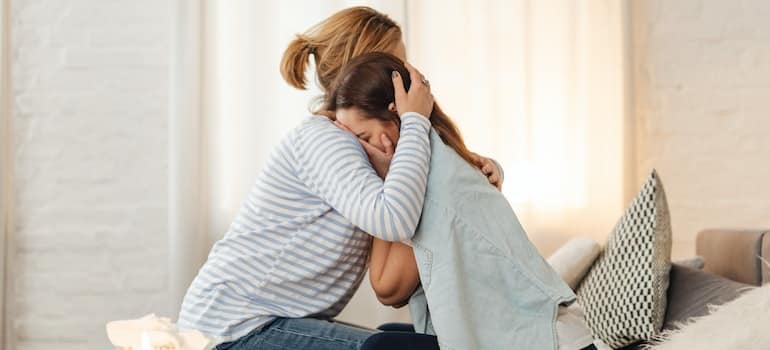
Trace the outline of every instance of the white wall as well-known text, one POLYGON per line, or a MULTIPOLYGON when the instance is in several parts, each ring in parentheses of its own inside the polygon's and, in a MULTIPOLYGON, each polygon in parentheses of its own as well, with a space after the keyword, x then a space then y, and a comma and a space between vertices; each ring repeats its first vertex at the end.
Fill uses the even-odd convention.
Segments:
POLYGON ((169 5, 165 1, 149 0, 115 1, 14 1, 11 7, 13 72, 12 87, 16 145, 16 251, 14 259, 16 310, 12 320, 18 349, 100 349, 108 345, 104 329, 105 321, 139 316, 149 311, 164 312, 167 273, 166 244, 167 117, 169 5))
MULTIPOLYGON (((9 104, 8 64, 9 60, 8 33, 9 24, 6 18, 8 7, 7 1, 1 1, 0 6, 0 305, 6 306, 6 297, 11 287, 7 273, 10 259, 7 254, 11 249, 9 244, 12 240, 12 215, 11 211, 12 205, 12 149, 12 128, 9 104)), ((7 308, 3 308, 4 312, 0 312, 0 348, 6 348, 8 329, 6 319, 7 308)))
POLYGON ((671 213, 674 238, 674 256, 693 255, 695 234, 702 229, 712 227, 770 227, 770 81, 770 2, 762 0, 727 1, 669 0, 633 1, 635 79, 638 171, 639 183, 651 167, 658 168, 667 192, 671 213))
MULTIPOLYGON (((167 1, 11 0, 11 11, 15 152, 16 250, 13 260, 16 303, 12 321, 17 349, 99 349, 107 345, 103 323, 113 319, 135 317, 151 311, 168 314, 167 295, 167 144, 170 7, 167 1)), ((638 183, 652 165, 660 170, 669 196, 675 237, 675 256, 692 255, 694 234, 698 229, 716 226, 770 226, 770 167, 766 167, 770 146, 770 36, 770 3, 762 0, 735 1, 653 0, 633 2, 634 60, 638 183)))

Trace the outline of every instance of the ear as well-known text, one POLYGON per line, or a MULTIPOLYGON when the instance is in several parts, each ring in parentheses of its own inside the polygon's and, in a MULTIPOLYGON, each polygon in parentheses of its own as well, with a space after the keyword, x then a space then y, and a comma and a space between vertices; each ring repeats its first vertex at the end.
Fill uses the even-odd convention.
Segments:
POLYGON ((391 102, 388 106, 388 110, 392 112, 397 112, 396 106, 394 102, 391 102))

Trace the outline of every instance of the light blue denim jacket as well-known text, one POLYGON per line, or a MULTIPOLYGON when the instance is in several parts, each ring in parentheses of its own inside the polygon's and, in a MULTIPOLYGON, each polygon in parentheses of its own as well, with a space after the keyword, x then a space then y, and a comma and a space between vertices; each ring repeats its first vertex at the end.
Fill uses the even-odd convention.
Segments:
POLYGON ((554 350, 558 348, 555 327, 558 305, 572 303, 576 298, 572 290, 548 264, 529 240, 508 202, 498 190, 489 184, 485 176, 443 143, 436 132, 431 130, 431 147, 432 151, 426 196, 420 223, 412 241, 422 286, 410 299, 410 307, 417 332, 437 335, 441 349, 515 349, 554 350))

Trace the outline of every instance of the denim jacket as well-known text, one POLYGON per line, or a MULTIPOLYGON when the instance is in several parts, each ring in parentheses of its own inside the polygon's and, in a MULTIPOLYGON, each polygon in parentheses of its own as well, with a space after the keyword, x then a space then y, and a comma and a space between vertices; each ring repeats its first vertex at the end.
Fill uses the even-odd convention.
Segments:
POLYGON ((571 304, 576 298, 572 290, 548 264, 530 241, 506 199, 483 175, 442 142, 436 131, 431 130, 431 147, 432 151, 426 196, 420 223, 412 242, 422 286, 410 299, 410 308, 417 332, 437 335, 441 349, 558 349, 555 324, 559 304, 571 304))

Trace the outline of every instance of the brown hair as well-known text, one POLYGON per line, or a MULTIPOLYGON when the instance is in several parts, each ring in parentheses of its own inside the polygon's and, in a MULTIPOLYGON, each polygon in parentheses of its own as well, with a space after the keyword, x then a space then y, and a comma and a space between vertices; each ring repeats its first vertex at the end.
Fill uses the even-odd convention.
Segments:
POLYGON ((386 52, 392 50, 401 39, 402 35, 400 27, 386 15, 368 7, 361 6, 348 8, 340 11, 312 27, 303 34, 298 34, 294 40, 289 44, 282 57, 280 70, 283 77, 292 87, 305 90, 308 85, 305 76, 311 53, 315 62, 317 80, 324 92, 328 92, 332 83, 341 68, 353 58, 361 54, 372 52, 386 52))
MULTIPOLYGON (((401 122, 398 114, 388 109, 389 104, 395 101, 394 87, 391 73, 398 70, 407 91, 411 83, 409 72, 402 61, 395 56, 385 53, 376 52, 358 56, 349 62, 340 72, 324 102, 324 109, 334 111, 341 108, 358 108, 365 116, 382 120, 401 122)), ((470 164, 478 166, 471 153, 467 148, 458 129, 452 120, 434 103, 432 112, 429 118, 432 126, 446 145, 450 146, 464 159, 470 164)))

